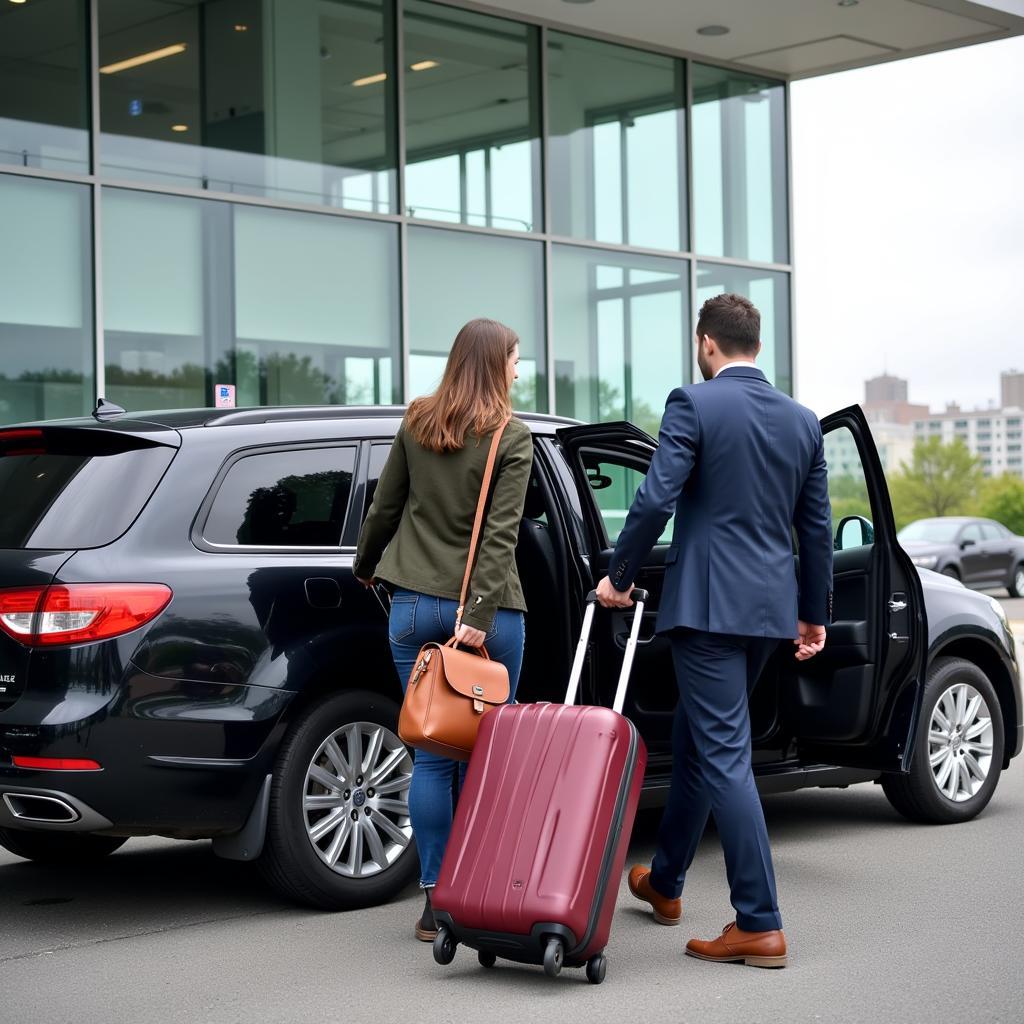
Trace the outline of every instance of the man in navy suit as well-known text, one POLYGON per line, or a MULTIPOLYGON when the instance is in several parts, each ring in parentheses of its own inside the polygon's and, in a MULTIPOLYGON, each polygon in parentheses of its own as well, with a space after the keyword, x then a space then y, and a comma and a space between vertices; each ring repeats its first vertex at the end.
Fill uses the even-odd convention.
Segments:
POLYGON ((673 731, 673 777, 652 866, 635 865, 628 878, 632 893, 652 905, 656 922, 675 925, 681 920, 683 881, 712 812, 722 842, 735 917, 718 939, 688 942, 686 953, 703 959, 784 968, 787 955, 764 816, 752 774, 748 694, 782 639, 792 640, 798 661, 813 657, 824 645, 832 600, 832 537, 826 466, 819 420, 813 413, 773 387, 754 363, 760 349, 760 313, 745 297, 727 293, 706 301, 696 327, 698 361, 705 383, 675 389, 668 397, 656 453, 627 517, 598 597, 605 607, 629 607, 632 583, 672 513, 675 517, 656 629, 670 635, 679 693, 673 731), (799 575, 794 567, 793 530, 799 544, 799 575))

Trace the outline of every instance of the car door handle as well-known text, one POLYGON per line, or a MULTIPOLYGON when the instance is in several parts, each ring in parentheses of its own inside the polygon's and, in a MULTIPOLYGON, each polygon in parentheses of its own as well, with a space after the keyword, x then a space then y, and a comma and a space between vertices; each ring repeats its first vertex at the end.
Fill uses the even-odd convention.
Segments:
POLYGON ((904 600, 894 598, 889 600, 888 605, 890 611, 894 613, 904 611, 907 607, 907 602, 904 600))

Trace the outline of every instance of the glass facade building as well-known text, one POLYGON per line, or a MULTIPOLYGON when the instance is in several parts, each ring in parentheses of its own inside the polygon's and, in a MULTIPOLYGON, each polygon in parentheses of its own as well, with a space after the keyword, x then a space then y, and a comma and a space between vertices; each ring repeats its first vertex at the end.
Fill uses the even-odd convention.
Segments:
POLYGON ((522 357, 515 406, 590 420, 626 417, 655 431, 668 389, 694 379, 693 320, 702 300, 724 289, 747 294, 763 313, 764 369, 780 387, 791 391, 791 265, 786 84, 742 71, 553 29, 541 22, 424 0, 31 0, 0 11, 0 423, 90 412, 98 394, 134 410, 212 405, 215 384, 234 384, 239 405, 401 403, 434 387, 457 328, 474 315, 499 318, 519 332, 522 357))

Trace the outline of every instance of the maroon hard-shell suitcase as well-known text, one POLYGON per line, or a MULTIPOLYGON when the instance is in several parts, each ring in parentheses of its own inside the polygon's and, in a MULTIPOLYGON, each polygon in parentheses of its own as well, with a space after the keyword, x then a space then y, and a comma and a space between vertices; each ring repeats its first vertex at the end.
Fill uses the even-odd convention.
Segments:
POLYGON ((478 950, 482 965, 492 967, 498 958, 543 965, 548 976, 557 976, 562 966, 586 967, 589 981, 600 984, 607 968, 603 951, 607 943, 619 885, 646 766, 647 750, 634 725, 621 714, 647 594, 635 589, 636 607, 613 708, 574 705, 596 607, 596 592, 590 593, 565 703, 506 705, 483 717, 432 902, 439 931, 433 947, 436 961, 450 964, 460 943, 478 950))

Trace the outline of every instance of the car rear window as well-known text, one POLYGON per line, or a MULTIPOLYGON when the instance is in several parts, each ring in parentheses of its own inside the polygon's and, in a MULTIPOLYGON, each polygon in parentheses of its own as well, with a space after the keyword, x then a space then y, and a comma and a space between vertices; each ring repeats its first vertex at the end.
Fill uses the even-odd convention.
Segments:
POLYGON ((38 429, 0 430, 0 549, 75 549, 103 547, 121 536, 137 518, 173 457, 175 449, 128 435, 108 436, 98 431, 49 431, 38 429))
POLYGON ((203 540, 221 546, 300 547, 337 547, 340 542, 350 495, 356 455, 355 447, 331 447, 267 451, 244 456, 230 465, 216 493, 203 530, 203 540))

